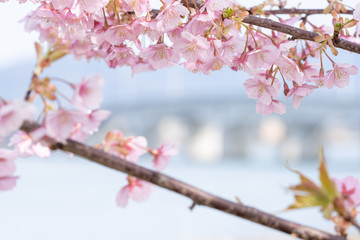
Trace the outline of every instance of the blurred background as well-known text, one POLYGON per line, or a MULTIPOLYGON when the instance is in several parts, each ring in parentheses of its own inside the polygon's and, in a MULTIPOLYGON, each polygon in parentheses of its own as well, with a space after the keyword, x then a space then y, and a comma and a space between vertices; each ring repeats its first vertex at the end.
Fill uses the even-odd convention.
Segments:
MULTIPOLYGON (((100 72, 105 79, 103 108, 112 111, 112 115, 103 125, 99 132, 87 140, 90 145, 100 143, 108 130, 119 129, 127 136, 146 136, 150 146, 155 148, 165 141, 177 143, 180 154, 172 159, 165 173, 215 194, 234 200, 237 195, 244 203, 298 222, 332 231, 332 224, 322 219, 317 209, 288 212, 283 211, 293 200, 292 195, 285 188, 298 182, 297 176, 284 167, 284 161, 289 161, 290 165, 317 179, 317 153, 319 145, 323 145, 331 174, 335 177, 350 175, 360 178, 360 75, 352 77, 350 85, 344 89, 319 89, 305 99, 298 110, 292 109, 291 100, 287 101, 287 113, 281 116, 276 114, 265 117, 255 113, 255 100, 246 98, 243 85, 248 76, 244 73, 224 69, 209 76, 190 73, 180 67, 132 75, 130 68, 109 69, 103 62, 76 61, 70 56, 61 60, 45 71, 44 75, 79 82, 83 76, 100 72)), ((101 239, 199 239, 213 240, 254 239, 286 239, 286 235, 204 207, 196 207, 192 212, 188 208, 191 204, 190 200, 165 190, 157 189, 146 203, 131 202, 125 209, 117 208, 115 202, 116 193, 126 182, 126 175, 57 151, 50 159, 27 158, 17 160, 17 174, 21 177, 14 191, 0 193, 0 239, 12 240, 29 239, 39 240, 76 239, 96 240, 101 239)), ((27 88, 35 62, 33 42, 37 40, 37 33, 25 33, 19 20, 34 8, 32 4, 19 5, 16 1, 0 5, 0 25, 3 32, 0 47, 0 96, 6 99, 22 98, 27 88)), ((360 55, 339 51, 337 62, 354 64, 360 69, 360 55)), ((301 8, 322 8, 327 1, 312 2, 303 1, 301 8)), ((151 158, 145 156, 139 163, 150 167, 151 158)), ((289 1, 289 6, 297 6, 298 1, 289 1)), ((349 5, 354 6, 357 1, 346 1, 349 5)), ((356 237, 357 233, 352 229, 351 236, 356 237)), ((260 1, 250 1, 252 6, 260 1)))

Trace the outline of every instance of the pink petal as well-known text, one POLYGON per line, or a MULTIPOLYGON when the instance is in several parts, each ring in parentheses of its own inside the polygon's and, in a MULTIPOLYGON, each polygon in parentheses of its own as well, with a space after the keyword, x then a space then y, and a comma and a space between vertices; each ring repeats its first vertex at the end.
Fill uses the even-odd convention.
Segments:
POLYGON ((6 177, 4 178, 0 178, 0 191, 5 191, 13 189, 16 185, 16 179, 17 181, 18 177, 6 177))
POLYGON ((116 197, 116 200, 117 206, 121 207, 125 207, 127 206, 130 195, 130 189, 129 185, 126 185, 119 191, 116 197))

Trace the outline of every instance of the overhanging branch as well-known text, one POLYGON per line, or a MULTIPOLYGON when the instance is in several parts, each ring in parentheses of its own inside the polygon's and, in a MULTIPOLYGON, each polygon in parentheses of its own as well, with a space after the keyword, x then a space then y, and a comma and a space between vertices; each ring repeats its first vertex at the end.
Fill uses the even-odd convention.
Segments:
MULTIPOLYGON (((48 140, 53 149, 60 149, 66 152, 72 153, 99 164, 134 176, 189 198, 197 205, 201 205, 216 209, 251 221, 303 239, 322 240, 345 240, 344 238, 307 226, 286 220, 248 206, 230 201, 209 193, 183 182, 161 173, 137 165, 115 156, 106 153, 100 150, 72 140, 67 140, 67 144, 57 143, 50 139, 48 140)), ((35 123, 25 122, 21 129, 28 132, 39 126, 35 123)))
MULTIPOLYGON (((286 8, 282 8, 284 9, 272 10, 264 10, 264 13, 267 14, 272 14, 276 15, 283 14, 300 14, 311 15, 320 14, 324 14, 324 9, 304 9, 290 8, 292 9, 286 8)), ((341 12, 341 14, 353 14, 353 10, 349 10, 349 9, 345 12, 341 12)))
MULTIPOLYGON (((298 39, 305 40, 314 41, 314 38, 319 35, 314 32, 308 31, 298 28, 289 25, 274 21, 270 19, 262 18, 250 15, 246 17, 243 21, 245 23, 265 28, 284 33, 292 36, 292 39, 298 39)), ((333 41, 334 46, 355 53, 360 54, 360 45, 341 38, 339 38, 338 41, 333 41)), ((190 0, 182 0, 182 3, 186 6, 190 6, 194 7, 194 3, 199 7, 204 3, 199 0, 194 1, 190 0)), ((318 8, 313 11, 320 11, 318 8)), ((267 12, 271 12, 270 10, 267 12)), ((275 11, 277 10, 272 10, 275 11)), ((294 11, 296 10, 291 10, 294 11)))

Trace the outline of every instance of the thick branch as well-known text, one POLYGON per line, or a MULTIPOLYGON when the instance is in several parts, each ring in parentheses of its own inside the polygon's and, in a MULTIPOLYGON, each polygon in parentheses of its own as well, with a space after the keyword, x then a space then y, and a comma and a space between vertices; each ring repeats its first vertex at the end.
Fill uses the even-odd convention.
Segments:
MULTIPOLYGON (((269 29, 287 34, 292 36, 293 39, 300 39, 314 41, 314 38, 319 35, 318 34, 314 32, 308 31, 298 28, 281 23, 274 21, 270 19, 261 18, 253 16, 247 16, 242 22, 262 27, 269 29)), ((334 46, 348 51, 353 52, 360 54, 360 45, 343 39, 339 38, 339 41, 335 42, 334 40, 334 46)))
MULTIPOLYGON (((314 38, 319 35, 314 32, 308 31, 285 24, 268 19, 258 17, 254 16, 248 16, 242 21, 245 23, 265 28, 284 33, 292 36, 292 39, 298 39, 314 41, 314 38)), ((333 40, 334 46, 348 51, 353 52, 360 54, 360 45, 343 39, 339 38, 337 42, 333 40)), ((194 7, 194 3, 197 4, 198 8, 203 4, 202 1, 198 0, 191 1, 187 0, 182 0, 182 3, 186 6, 188 5, 194 7)), ((316 12, 320 10, 315 9, 316 12)), ((275 11, 281 11, 279 10, 272 10, 275 11)), ((299 9, 303 12, 304 10, 299 9)), ((271 12, 270 10, 266 12, 271 12)), ((291 10, 293 9, 289 9, 289 11, 291 10)))
MULTIPOLYGON (((324 9, 299 9, 293 8, 289 9, 283 8, 284 9, 272 10, 264 10, 264 13, 267 14, 279 15, 280 14, 302 14, 309 15, 320 14, 324 14, 324 9)), ((341 12, 341 14, 353 14, 353 10, 347 10, 345 13, 341 12)))
MULTIPOLYGON (((57 148, 62 150, 79 156, 102 165, 134 176, 187 197, 191 199, 197 205, 201 205, 216 209, 248 220, 292 235, 302 239, 333 240, 345 240, 344 238, 330 234, 314 228, 306 226, 286 220, 245 205, 229 201, 220 197, 213 195, 195 187, 175 179, 159 172, 147 169, 127 161, 94 148, 72 140, 67 140, 66 144, 50 142, 53 148, 57 148)), ((30 131, 38 126, 36 124, 25 122, 21 129, 25 131, 30 131)))

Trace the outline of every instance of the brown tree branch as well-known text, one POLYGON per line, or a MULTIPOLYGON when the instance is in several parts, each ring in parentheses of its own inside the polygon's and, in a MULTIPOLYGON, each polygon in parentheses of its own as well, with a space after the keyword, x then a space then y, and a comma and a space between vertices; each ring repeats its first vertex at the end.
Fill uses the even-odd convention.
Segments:
MULTIPOLYGON (((265 28, 284 33, 290 35, 292 40, 298 39, 305 40, 314 41, 314 38, 319 35, 314 32, 308 31, 298 28, 289 25, 274 21, 270 19, 262 18, 250 15, 245 18, 242 22, 253 25, 265 28)), ((333 41, 334 46, 355 53, 360 54, 360 45, 341 38, 340 37, 337 41, 333 41)), ((203 2, 199 0, 188 2, 190 6, 194 7, 194 2, 195 2, 199 9, 203 3, 203 2)), ((182 0, 183 3, 186 7, 186 0, 182 0)), ((315 10, 318 11, 320 10, 315 10)))
MULTIPOLYGON (((264 13, 267 14, 279 15, 282 14, 303 14, 308 15, 323 14, 324 10, 325 9, 299 9, 293 8, 289 9, 283 8, 284 9, 272 10, 264 10, 264 13)), ((345 13, 341 12, 341 14, 353 14, 353 10, 349 10, 349 8, 345 13)))
MULTIPOLYGON (((308 31, 298 28, 281 23, 274 21, 270 19, 261 18, 253 16, 247 16, 242 22, 262 27, 269 29, 287 34, 292 36, 291 40, 292 39, 298 39, 314 41, 314 37, 320 36, 314 32, 308 31)), ((360 54, 360 45, 346 40, 341 38, 339 38, 337 42, 333 41, 334 46, 348 51, 360 54)))
MULTIPOLYGON (((194 201, 192 206, 201 205, 216 209, 248 220, 303 239, 322 240, 345 240, 345 238, 338 236, 310 227, 306 226, 283 219, 251 207, 241 204, 233 202, 227 200, 209 193, 159 172, 154 171, 137 165, 115 156, 106 153, 100 150, 72 140, 67 140, 66 144, 54 142, 53 140, 48 140, 53 149, 60 149, 66 152, 72 153, 99 164, 131 175, 187 197, 194 201)), ((21 129, 28 132, 39 126, 35 123, 25 122, 21 129)))

